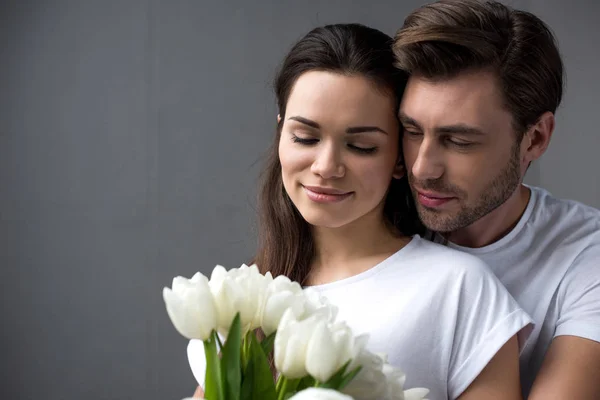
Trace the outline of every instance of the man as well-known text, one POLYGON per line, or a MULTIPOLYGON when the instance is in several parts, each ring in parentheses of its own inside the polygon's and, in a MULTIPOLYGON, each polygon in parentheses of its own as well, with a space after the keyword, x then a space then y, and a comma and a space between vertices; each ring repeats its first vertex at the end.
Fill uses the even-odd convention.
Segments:
POLYGON ((495 1, 442 0, 418 9, 408 16, 397 34, 394 45, 398 67, 411 74, 398 114, 404 127, 403 146, 409 181, 421 220, 433 233, 432 239, 480 257, 488 264, 537 325, 521 353, 521 377, 524 396, 533 399, 599 399, 600 393, 600 211, 575 202, 557 199, 543 189, 522 185, 523 178, 529 165, 544 153, 550 141, 555 125, 555 113, 562 96, 563 66, 553 35, 540 19, 529 13, 511 9, 495 1))

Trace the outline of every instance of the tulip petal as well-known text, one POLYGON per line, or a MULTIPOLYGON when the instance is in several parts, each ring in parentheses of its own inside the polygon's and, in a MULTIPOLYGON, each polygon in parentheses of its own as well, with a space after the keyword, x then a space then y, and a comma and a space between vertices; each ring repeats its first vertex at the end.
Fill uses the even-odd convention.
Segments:
POLYGON ((204 344, 202 341, 195 339, 191 339, 188 344, 187 351, 188 361, 192 372, 194 377, 199 385, 204 388, 205 379, 206 373, 206 360, 205 355, 204 344))
POLYGON ((407 400, 428 400, 424 397, 429 393, 429 390, 424 388, 415 388, 404 391, 404 399, 407 400))
POLYGON ((308 388, 297 393, 293 396, 288 399, 290 400, 353 400, 352 397, 331 389, 315 388, 308 388))
POLYGON ((328 329, 324 320, 317 324, 308 343, 306 354, 306 369, 309 374, 320 382, 327 382, 332 375, 337 371, 337 367, 339 356, 338 349, 333 340, 331 333, 328 329))

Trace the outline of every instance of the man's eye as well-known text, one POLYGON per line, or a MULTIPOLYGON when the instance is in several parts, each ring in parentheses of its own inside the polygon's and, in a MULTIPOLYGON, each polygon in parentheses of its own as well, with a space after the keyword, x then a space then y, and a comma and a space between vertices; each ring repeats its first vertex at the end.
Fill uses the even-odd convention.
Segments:
POLYGON ((462 148, 466 148, 471 146, 475 143, 462 141, 450 138, 448 138, 447 141, 448 142, 452 145, 455 146, 462 148))

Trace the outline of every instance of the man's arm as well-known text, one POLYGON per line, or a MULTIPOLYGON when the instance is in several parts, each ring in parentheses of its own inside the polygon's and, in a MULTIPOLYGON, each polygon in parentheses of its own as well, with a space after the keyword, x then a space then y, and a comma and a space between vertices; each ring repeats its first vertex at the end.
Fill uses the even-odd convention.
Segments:
POLYGON ((600 399, 600 241, 599 230, 595 234, 595 244, 588 247, 575 259, 568 274, 564 278, 557 294, 557 305, 560 311, 553 340, 545 355, 542 365, 536 377, 528 398, 532 400, 576 399, 581 400, 591 400, 600 399))
POLYGON ((573 336, 558 336, 553 341, 546 355, 541 369, 536 378, 528 399, 533 400, 560 400, 567 399, 592 400, 600 398, 600 343, 579 337, 573 336))

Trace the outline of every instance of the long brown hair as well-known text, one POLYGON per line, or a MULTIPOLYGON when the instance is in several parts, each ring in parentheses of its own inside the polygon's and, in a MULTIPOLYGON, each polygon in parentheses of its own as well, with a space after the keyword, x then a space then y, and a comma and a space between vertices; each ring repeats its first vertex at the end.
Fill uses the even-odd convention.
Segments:
MULTIPOLYGON (((289 95, 298 77, 307 71, 318 70, 365 77, 371 80, 378 88, 395 97, 398 106, 408 75, 394 67, 391 37, 377 30, 358 24, 337 24, 320 27, 312 30, 295 44, 285 58, 275 80, 275 90, 280 118, 263 173, 259 196, 259 247, 254 261, 264 274, 268 270, 275 276, 283 274, 300 283, 305 283, 315 251, 315 247, 310 226, 300 214, 288 196, 283 186, 278 148, 289 95)), ((384 217, 391 226, 401 234, 410 235, 420 232, 420 225, 407 180, 392 180, 384 206, 384 217)))

